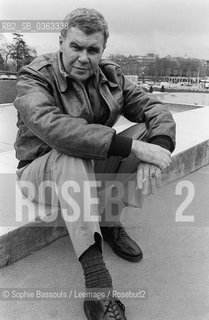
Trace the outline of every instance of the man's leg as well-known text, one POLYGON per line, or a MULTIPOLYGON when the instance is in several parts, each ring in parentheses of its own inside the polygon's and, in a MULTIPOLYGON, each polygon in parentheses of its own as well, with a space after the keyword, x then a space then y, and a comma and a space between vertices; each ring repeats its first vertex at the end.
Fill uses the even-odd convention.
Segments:
MULTIPOLYGON (((94 167, 96 175, 99 175, 100 179, 102 176, 102 174, 106 174, 119 172, 124 173, 133 173, 137 168, 139 161, 134 156, 130 155, 129 157, 125 158, 123 158, 119 156, 112 156, 110 157, 106 160, 97 160, 95 163, 95 167, 94 167)), ((119 133, 118 135, 122 135, 123 136, 133 138, 131 139, 146 141, 147 135, 147 129, 144 123, 140 123, 142 124, 136 124, 119 133)))
MULTIPOLYGON (((121 203, 115 206, 110 207, 110 203, 107 202, 104 210, 101 215, 102 217, 101 225, 101 229, 104 240, 108 242, 112 248, 115 253, 121 257, 129 261, 136 262, 141 260, 143 256, 142 250, 128 235, 119 221, 121 211, 119 212, 124 206, 123 199, 121 199, 121 203), (111 217, 111 221, 108 220, 110 216, 111 217), (111 210, 117 212, 109 212, 111 210), (113 222, 112 218, 114 218, 114 222, 113 222)), ((135 182, 130 179, 133 178, 136 180, 136 176, 134 176, 134 172, 136 172, 139 162, 140 161, 131 155, 127 158, 115 157, 111 157, 105 161, 100 160, 96 162, 95 168, 95 172, 98 180, 105 181, 105 182, 109 180, 114 181, 123 187, 123 191, 128 189, 127 187, 130 181, 134 186, 135 182)), ((147 130, 145 124, 135 124, 119 134, 125 136, 132 137, 133 139, 146 141, 147 134, 147 130)), ((104 190, 101 190, 101 201, 105 202, 104 198, 106 195, 104 190)), ((127 197, 127 195, 125 195, 126 202, 128 202, 127 197)), ((131 193, 130 196, 134 196, 131 193)))
POLYGON ((95 233, 101 235, 99 224, 96 220, 98 217, 98 209, 96 205, 91 205, 91 199, 96 198, 96 187, 92 188, 90 185, 91 181, 95 180, 93 167, 91 161, 83 160, 79 158, 70 157, 53 150, 52 151, 34 161, 26 167, 17 171, 20 176, 20 186, 22 181, 32 182, 35 189, 35 194, 32 196, 34 201, 50 204, 54 207, 59 205, 61 208, 62 215, 73 244, 77 257, 81 256, 85 250, 95 243, 95 233), (48 181, 52 182, 51 193, 47 187, 45 194, 44 192, 44 183, 48 181), (89 220, 87 215, 89 208, 95 221, 87 221, 89 220), (91 196, 87 197, 84 193, 88 194, 88 190, 91 196))
MULTIPOLYGON (((35 196, 30 189, 28 193, 33 200, 50 204, 56 207, 56 198, 57 196, 62 213, 77 256, 82 266, 84 274, 86 288, 87 292, 92 292, 100 294, 103 292, 106 294, 112 290, 112 281, 111 276, 103 260, 101 242, 101 233, 98 221, 87 221, 85 215, 86 207, 91 207, 91 212, 94 217, 98 217, 98 206, 91 206, 91 199, 95 198, 97 195, 90 192, 91 189, 89 185, 91 181, 95 182, 94 171, 91 160, 84 160, 77 158, 69 157, 54 150, 51 152, 35 160, 25 168, 17 171, 20 185, 24 181, 32 182, 35 187, 35 196), (39 188, 43 181, 50 181, 55 184, 52 194, 47 190, 45 195, 43 186, 39 188), (81 214, 72 220, 76 210, 81 214), (67 189, 75 187, 73 194, 67 189), (86 191, 89 197, 83 198, 86 191), (69 196, 70 200, 66 198, 66 194, 69 196), (85 181, 86 187, 82 188, 85 181), (64 191, 65 197, 62 196, 64 191), (39 191, 43 191, 41 195, 39 191)), ((97 300, 92 301, 88 299, 84 301, 84 309, 88 319, 105 319, 109 320, 118 319, 119 315, 121 320, 125 320, 124 307, 121 302, 112 299, 110 294, 110 299, 97 300)))

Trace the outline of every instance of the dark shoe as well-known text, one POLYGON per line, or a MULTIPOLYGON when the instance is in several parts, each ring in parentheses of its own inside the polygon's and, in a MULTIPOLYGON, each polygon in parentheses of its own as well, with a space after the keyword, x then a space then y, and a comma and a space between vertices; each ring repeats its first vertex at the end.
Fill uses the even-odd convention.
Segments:
POLYGON ((125 306, 118 300, 111 298, 112 299, 100 300, 85 300, 84 303, 84 311, 86 316, 88 320, 127 320, 126 316, 125 315, 125 306))
POLYGON ((136 242, 130 238, 130 237, 126 232, 122 225, 118 226, 110 227, 101 227, 101 230, 104 240, 108 242, 110 245, 112 249, 117 255, 126 260, 133 262, 137 262, 141 260, 143 256, 142 250, 140 248, 136 242))

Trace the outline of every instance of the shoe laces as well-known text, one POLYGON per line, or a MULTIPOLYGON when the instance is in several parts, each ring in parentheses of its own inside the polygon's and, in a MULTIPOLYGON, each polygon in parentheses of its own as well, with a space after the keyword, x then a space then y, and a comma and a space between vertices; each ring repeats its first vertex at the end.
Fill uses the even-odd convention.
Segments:
POLYGON ((116 235, 119 240, 119 238, 123 239, 126 239, 128 236, 125 230, 122 226, 118 226, 120 227, 115 227, 114 230, 116 235))
POLYGON ((121 301, 117 300, 109 300, 105 306, 106 308, 103 318, 105 317, 108 312, 108 317, 111 318, 118 320, 123 320, 123 318, 121 316, 121 312, 119 308, 119 307, 121 308, 123 313, 125 313, 125 307, 122 303, 121 301))

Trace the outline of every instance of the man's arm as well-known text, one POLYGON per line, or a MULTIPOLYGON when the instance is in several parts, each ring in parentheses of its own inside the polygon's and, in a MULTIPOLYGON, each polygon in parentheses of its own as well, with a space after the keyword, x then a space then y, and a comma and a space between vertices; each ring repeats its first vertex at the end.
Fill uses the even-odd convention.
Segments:
POLYGON ((175 149, 176 137, 176 127, 175 122, 170 112, 164 104, 156 97, 152 94, 147 93, 140 87, 133 83, 128 79, 124 77, 120 69, 117 70, 120 84, 123 91, 124 101, 123 115, 130 121, 140 123, 145 122, 148 130, 148 134, 147 141, 151 143, 159 145, 164 148, 165 148, 171 152, 175 149))
POLYGON ((138 122, 145 122, 148 130, 148 135, 147 142, 133 140, 131 148, 131 153, 139 159, 141 160, 137 172, 137 179, 138 187, 143 190, 143 194, 148 194, 151 188, 151 192, 155 192, 156 188, 160 186, 161 180, 161 170, 168 168, 171 162, 171 152, 175 149, 176 127, 175 122, 170 112, 162 103, 162 102, 152 95, 146 93, 140 88, 132 83, 121 74, 121 82, 124 92, 124 116, 131 121, 138 122))

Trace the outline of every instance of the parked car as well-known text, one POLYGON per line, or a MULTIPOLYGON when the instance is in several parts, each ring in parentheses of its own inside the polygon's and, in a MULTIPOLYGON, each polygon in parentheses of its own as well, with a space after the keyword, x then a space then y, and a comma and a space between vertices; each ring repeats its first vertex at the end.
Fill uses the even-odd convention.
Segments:
POLYGON ((166 88, 169 87, 170 84, 167 82, 160 82, 160 87, 164 86, 162 87, 166 88))
POLYGON ((11 79, 14 80, 12 79, 16 80, 17 78, 17 76, 15 75, 8 75, 10 80, 11 79))
POLYGON ((8 75, 0 75, 0 80, 7 80, 9 78, 8 75))
POLYGON ((12 75, 8 74, 9 75, 5 74, 0 74, 0 80, 16 80, 17 78, 17 76, 16 75, 12 75))

